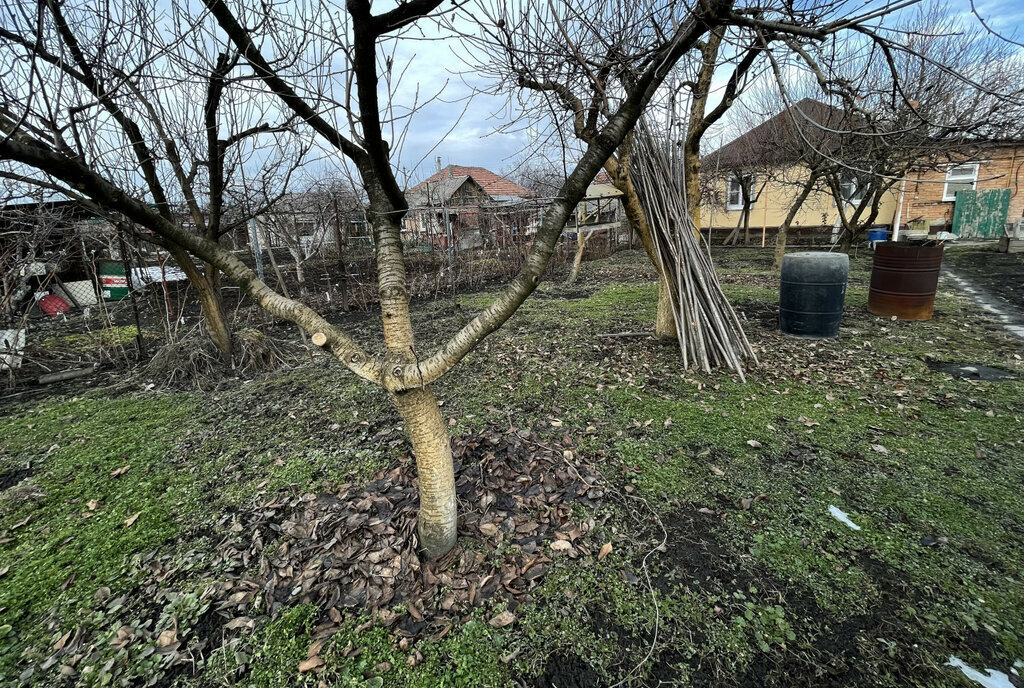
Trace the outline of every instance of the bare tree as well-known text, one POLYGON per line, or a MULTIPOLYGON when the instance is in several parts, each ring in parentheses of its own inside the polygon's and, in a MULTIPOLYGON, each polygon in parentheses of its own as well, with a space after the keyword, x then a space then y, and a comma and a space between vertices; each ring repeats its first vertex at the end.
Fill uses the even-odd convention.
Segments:
MULTIPOLYGON (((282 145, 295 116, 279 117, 280 110, 247 96, 255 77, 232 47, 214 50, 200 23, 174 7, 165 27, 156 26, 146 3, 127 3, 115 10, 84 3, 40 2, 12 10, 0 30, 0 49, 7 74, 0 91, 7 134, 31 133, 65 158, 77 160, 118 187, 124 194, 152 203, 163 222, 173 223, 215 244, 234 227, 224 219, 225 202, 243 186, 251 199, 253 190, 278 187, 293 162, 302 157, 302 146, 282 145), (255 159, 262 161, 258 172, 247 180, 240 178, 243 166, 255 159)), ((207 331, 225 359, 232 354, 232 336, 221 293, 221 270, 208 260, 198 267, 184 245, 163 236, 147 223, 139 223, 148 231, 141 237, 168 250, 198 293, 207 331)), ((24 177, 19 169, 6 168, 0 175, 100 207, 110 207, 106 199, 91 197, 72 179, 24 177)))
MULTIPOLYGON (((203 0, 208 12, 168 29, 167 46, 182 50, 194 79, 209 74, 197 66, 217 66, 221 55, 238 55, 238 71, 259 77, 261 86, 249 81, 248 97, 260 113, 276 113, 270 102, 287 110, 324 144, 342 153, 357 172, 368 201, 367 219, 372 228, 377 267, 384 351, 373 355, 310 308, 273 291, 248 267, 206 233, 184 230, 170 213, 160 174, 145 136, 128 136, 139 169, 148 177, 144 187, 102 164, 102 156, 79 155, 64 141, 69 128, 54 126, 17 105, 33 88, 35 73, 30 69, 18 69, 0 115, 0 156, 12 165, 35 170, 41 184, 58 183, 152 230, 161 240, 218 268, 269 313, 295 322, 340 363, 360 377, 387 390, 404 421, 417 462, 420 494, 419 543, 428 556, 442 555, 456 540, 456 502, 449 436, 431 386, 509 318, 539 284, 565 223, 593 178, 624 141, 673 68, 711 32, 726 25, 756 36, 768 31, 813 43, 862 26, 894 9, 890 4, 853 18, 831 3, 758 3, 740 6, 733 0, 702 0, 691 5, 666 0, 623 8, 609 0, 582 0, 554 22, 549 4, 527 2, 508 10, 503 4, 466 11, 461 4, 443 9, 441 0, 409 0, 375 15, 368 0, 349 0, 343 10, 325 2, 279 11, 269 4, 237 12, 221 0, 203 0), (634 74, 608 96, 606 109, 593 137, 548 206, 522 270, 492 303, 432 353, 422 355, 415 349, 400 225, 408 206, 397 180, 392 148, 406 135, 409 111, 394 100, 393 50, 415 28, 449 34, 445 26, 474 31, 481 47, 554 54, 556 47, 571 42, 577 70, 588 71, 608 49, 602 22, 595 17, 632 16, 627 49, 634 74)), ((110 51, 78 59, 60 27, 65 9, 55 12, 52 1, 40 6, 43 23, 34 22, 35 10, 23 17, 24 31, 5 32, 4 52, 32 65, 42 62, 64 70, 93 73, 92 60, 105 64, 110 51), (59 53, 47 47, 54 41, 64 46, 59 53)), ((89 90, 88 103, 102 103, 107 114, 99 118, 94 107, 86 122, 124 121, 116 98, 127 86, 116 92, 89 90)), ((81 103, 66 98, 46 101, 60 108, 59 121, 81 123, 74 111, 81 103)), ((82 31, 109 24, 110 4, 97 11, 104 21, 79 24, 82 31)), ((111 37, 92 35, 88 44, 100 47, 111 37)), ((111 135, 107 133, 96 141, 107 146, 111 135)))
POLYGON ((771 132, 761 137, 771 139, 778 164, 768 171, 777 183, 794 185, 796 192, 776 245, 776 266, 780 265, 790 224, 801 206, 813 192, 825 190, 836 207, 841 247, 845 252, 862 232, 877 221, 880 208, 910 171, 928 169, 973 156, 979 144, 1019 128, 1019 106, 1024 84, 1013 46, 982 30, 973 30, 935 4, 908 17, 891 29, 907 37, 899 51, 869 41, 872 29, 827 45, 801 46, 791 43, 801 67, 798 78, 782 79, 787 65, 777 58, 771 64, 777 76, 759 96, 760 109, 785 113, 771 132), (793 175, 792 167, 803 167, 804 174, 793 175))

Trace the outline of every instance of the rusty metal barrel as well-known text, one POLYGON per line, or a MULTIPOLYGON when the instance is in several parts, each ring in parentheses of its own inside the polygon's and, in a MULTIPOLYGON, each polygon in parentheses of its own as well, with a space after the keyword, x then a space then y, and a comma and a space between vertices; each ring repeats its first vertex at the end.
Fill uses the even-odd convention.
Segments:
POLYGON ((937 286, 944 250, 943 245, 929 246, 887 242, 876 245, 869 292, 868 309, 873 314, 888 317, 896 316, 899 320, 926 320, 932 317, 937 286))
POLYGON ((837 336, 842 317, 849 269, 849 259, 846 254, 823 252, 800 252, 785 255, 781 269, 779 325, 781 331, 788 335, 807 338, 828 338, 837 336))

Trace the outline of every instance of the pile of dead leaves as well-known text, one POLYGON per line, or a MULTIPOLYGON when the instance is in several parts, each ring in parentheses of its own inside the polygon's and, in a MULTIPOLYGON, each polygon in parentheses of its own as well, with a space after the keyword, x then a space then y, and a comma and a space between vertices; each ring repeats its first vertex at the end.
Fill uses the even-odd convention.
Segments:
POLYGON ((315 634, 322 639, 339 629, 348 612, 366 613, 404 639, 444 634, 479 608, 498 603, 503 610, 489 619, 496 628, 514 623, 517 607, 532 600, 531 592, 543 579, 555 557, 603 556, 611 547, 589 541, 587 534, 597 525, 593 516, 573 520, 574 503, 593 509, 606 497, 595 470, 577 460, 571 450, 544 445, 533 431, 512 429, 501 433, 495 430, 453 439, 457 494, 460 502, 459 545, 441 560, 427 562, 418 555, 416 530, 417 478, 412 461, 380 474, 361 490, 345 483, 329 494, 269 498, 225 527, 232 532, 218 545, 215 566, 230 572, 219 588, 213 605, 226 629, 252 628, 254 616, 274 618, 283 608, 311 602, 326 612, 315 634))

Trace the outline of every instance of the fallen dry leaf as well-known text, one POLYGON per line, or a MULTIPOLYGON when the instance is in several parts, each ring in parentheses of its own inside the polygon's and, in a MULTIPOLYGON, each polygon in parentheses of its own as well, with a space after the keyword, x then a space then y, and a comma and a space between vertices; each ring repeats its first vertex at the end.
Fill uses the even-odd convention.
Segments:
POLYGON ((235 630, 239 628, 244 628, 251 629, 254 627, 255 623, 250 617, 242 616, 233 619, 223 626, 228 630, 235 630))
POLYGON ((762 444, 758 441, 752 439, 747 441, 748 445, 754 448, 761 448, 762 444))
POLYGON ((0 571, 0 577, 2 577, 8 573, 10 569, 10 568, 9 564, 8 566, 4 566, 0 571))
POLYGON ((116 478, 126 473, 130 469, 130 465, 126 465, 122 467, 115 470, 111 472, 110 476, 116 478))
POLYGON ((551 549, 556 552, 567 551, 571 550, 572 546, 570 542, 565 540, 556 540, 551 543, 551 549))
POLYGON ((124 523, 125 527, 129 527, 133 525, 137 520, 141 514, 141 510, 133 515, 126 519, 124 523))
POLYGON ((725 476, 725 471, 714 465, 710 465, 709 468, 712 473, 717 476, 725 476))
POLYGON ((613 547, 611 541, 603 545, 600 550, 597 557, 599 561, 602 560, 612 551, 613 547))
POLYGON ((503 628, 513 624, 516 620, 515 615, 509 611, 504 611, 490 618, 489 625, 495 628, 503 628))
POLYGON ((301 673, 307 673, 324 665, 324 660, 318 656, 314 656, 302 661, 298 666, 298 671, 301 673))
POLYGON ((69 631, 62 635, 58 641, 54 644, 53 649, 54 651, 58 651, 62 649, 72 635, 72 631, 69 631))
POLYGON ((94 511, 98 508, 99 504, 98 500, 92 499, 87 502, 87 507, 90 511, 94 511))
POLYGON ((876 452, 884 455, 888 455, 889 453, 888 449, 882 445, 878 444, 871 444, 871 449, 876 452))
POLYGON ((164 647, 172 645, 177 642, 177 634, 175 629, 168 629, 161 632, 158 637, 158 644, 160 647, 164 647))
POLYGON ((479 526, 479 530, 486 536, 491 537, 495 535, 499 531, 499 527, 492 523, 484 523, 479 526))
POLYGON ((766 499, 767 499, 767 495, 763 493, 751 498, 741 499, 741 507, 745 510, 749 509, 755 504, 766 499))
POLYGON ((320 652, 328 640, 325 638, 312 643, 310 647, 308 648, 307 657, 309 659, 319 656, 320 652))

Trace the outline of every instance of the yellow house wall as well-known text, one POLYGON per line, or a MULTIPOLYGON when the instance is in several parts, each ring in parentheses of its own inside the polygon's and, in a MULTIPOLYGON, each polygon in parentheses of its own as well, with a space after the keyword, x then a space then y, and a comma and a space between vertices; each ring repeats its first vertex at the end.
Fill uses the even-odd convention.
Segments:
MULTIPOLYGON (((752 207, 750 218, 751 233, 762 228, 777 229, 783 222, 800 191, 800 187, 807 174, 806 168, 797 167, 781 172, 775 172, 752 207)), ((815 191, 808 197, 794 219, 793 228, 833 226, 839 215, 832 196, 829 192, 815 191)), ((702 226, 722 230, 735 228, 741 219, 742 210, 726 210, 724 202, 726 195, 726 181, 723 177, 716 185, 716 196, 723 202, 704 205, 701 214, 702 226)), ((892 224, 896 212, 898 187, 887 192, 881 202, 875 224, 892 224)), ((760 181, 754 184, 755 194, 761 185, 760 181)))

